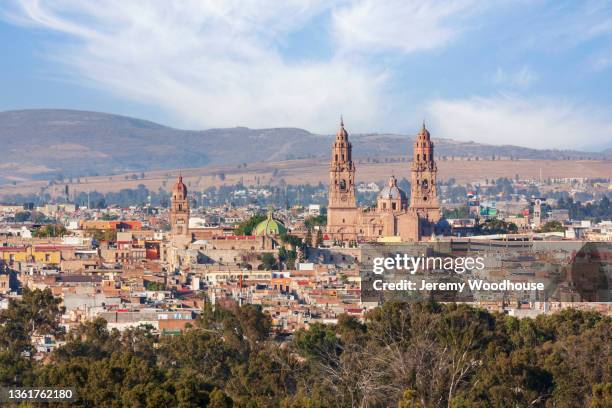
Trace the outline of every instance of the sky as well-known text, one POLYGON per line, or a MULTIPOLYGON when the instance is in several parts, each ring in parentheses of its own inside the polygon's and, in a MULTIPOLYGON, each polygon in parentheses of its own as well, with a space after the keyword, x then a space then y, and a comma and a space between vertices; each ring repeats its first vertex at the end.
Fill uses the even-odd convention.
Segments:
POLYGON ((39 108, 66 108, 107 112, 142 118, 178 128, 195 129, 242 126, 254 128, 297 127, 324 134, 335 133, 341 114, 350 133, 386 132, 415 134, 424 119, 433 136, 494 144, 509 144, 540 148, 599 150, 612 147, 612 1, 512 0, 301 0, 96 0, 3 0, 0 5, 0 110, 39 108))

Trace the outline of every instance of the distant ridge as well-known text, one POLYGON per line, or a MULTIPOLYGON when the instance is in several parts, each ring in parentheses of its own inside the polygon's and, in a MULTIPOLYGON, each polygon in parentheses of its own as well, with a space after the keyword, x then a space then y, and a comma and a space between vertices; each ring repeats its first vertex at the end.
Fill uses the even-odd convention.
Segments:
MULTIPOLYGON (((231 164, 286 160, 310 157, 327 157, 332 137, 313 134, 303 129, 291 128, 251 129, 243 127, 197 131, 175 129, 145 120, 104 113, 73 110, 47 109, 0 111, 0 143, 4 154, 0 163, 0 184, 29 179, 44 179, 59 176, 71 177, 205 166, 211 164, 231 164)), ((596 154, 575 151, 541 150, 512 146, 498 146, 436 138, 436 152, 438 156, 478 156, 488 158, 496 156, 537 159, 600 159, 612 157, 612 148, 596 154)), ((392 134, 352 134, 355 157, 396 157, 409 154, 411 137, 392 134)))

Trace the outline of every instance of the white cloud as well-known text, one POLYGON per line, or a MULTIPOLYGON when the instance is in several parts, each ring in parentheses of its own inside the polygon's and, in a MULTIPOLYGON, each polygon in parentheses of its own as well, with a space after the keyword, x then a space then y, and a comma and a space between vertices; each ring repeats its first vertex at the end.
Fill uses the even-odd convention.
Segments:
POLYGON ((365 131, 385 122, 385 107, 393 103, 385 91, 388 73, 366 59, 345 57, 345 46, 358 46, 362 43, 381 50, 399 48, 405 52, 442 46, 456 36, 458 23, 450 18, 467 13, 476 0, 442 1, 434 4, 426 1, 377 2, 376 13, 372 15, 373 2, 366 0, 340 1, 334 4, 325 0, 244 0, 210 1, 194 0, 172 1, 144 0, 139 1, 109 0, 90 2, 78 0, 15 0, 9 12, 13 21, 62 33, 67 36, 68 44, 52 44, 51 57, 67 67, 72 75, 84 83, 125 98, 160 107, 178 120, 175 124, 193 127, 220 127, 242 125, 253 127, 298 126, 321 132, 333 132, 340 113, 344 114, 351 129, 365 131), (343 43, 327 60, 292 62, 285 60, 279 49, 289 34, 299 29, 321 14, 333 12, 331 29, 343 43))
POLYGON ((284 60, 277 47, 280 38, 303 25, 328 7, 325 0, 299 1, 208 1, 188 0, 179 2, 107 0, 103 2, 86 2, 75 0, 60 0, 41 2, 34 0, 20 0, 10 13, 14 21, 61 32, 68 35, 69 45, 51 47, 52 57, 67 67, 87 84, 126 98, 161 107, 175 117, 179 125, 195 127, 215 127, 243 125, 253 127, 284 126, 301 126, 317 131, 333 131, 341 112, 354 127, 365 127, 375 121, 381 90, 386 78, 384 74, 342 59, 332 58, 326 61, 310 61, 295 63, 284 60))
POLYGON ((475 0, 387 0, 383 1, 371 0, 363 0, 355 3, 349 7, 336 10, 333 15, 336 40, 345 52, 364 52, 392 50, 408 53, 436 48, 446 45, 466 28, 466 19, 479 11, 487 2, 475 0))
POLYGON ((491 78, 493 83, 497 85, 525 88, 529 86, 538 79, 537 74, 527 66, 524 66, 517 71, 508 71, 498 67, 495 73, 491 78))
MULTIPOLYGON (((175 0, 101 0, 93 2, 78 0, 13 0, 12 7, 0 6, 0 14, 19 24, 55 31, 65 35, 61 42, 54 35, 49 56, 62 64, 75 79, 121 97, 158 107, 177 120, 174 125, 196 128, 223 127, 240 125, 252 127, 297 126, 318 132, 333 132, 340 114, 344 114, 349 129, 353 131, 404 131, 415 128, 414 123, 402 123, 412 115, 420 117, 428 95, 411 102, 412 88, 418 96, 419 78, 414 78, 415 83, 392 83, 393 69, 377 62, 379 54, 399 55, 436 49, 450 45, 467 30, 473 29, 477 15, 482 15, 492 3, 482 0, 341 0, 334 2, 323 0, 175 0), (282 52, 293 34, 330 12, 331 25, 325 35, 333 48, 326 59, 291 61, 286 59, 282 52)), ((540 147, 559 147, 594 144, 603 138, 610 138, 610 122, 601 112, 592 112, 581 106, 551 98, 522 98, 511 96, 449 100, 443 97, 445 90, 432 87, 430 95, 439 96, 427 107, 441 136, 540 147)), ((558 32, 569 28, 585 30, 583 19, 568 13, 562 24, 549 18, 528 32, 519 27, 521 38, 537 39, 549 30, 554 33, 543 37, 561 42, 558 32)), ((539 78, 529 66, 515 71, 500 68, 488 79, 507 88, 526 88, 539 78)), ((590 32, 579 40, 573 35, 566 35, 577 43, 610 32, 609 18, 602 18, 598 7, 588 9, 590 32)), ((610 61, 605 58, 598 62, 603 69, 610 61)), ((551 42, 540 41, 549 48, 551 42)), ((474 70, 482 66, 475 62, 474 70)))
POLYGON ((442 137, 466 141, 474 141, 491 144, 508 144, 538 148, 570 148, 601 145, 612 138, 612 119, 602 111, 598 111, 587 106, 553 98, 531 98, 514 95, 500 95, 487 98, 475 97, 469 99, 449 100, 438 99, 430 103, 428 111, 431 118, 435 135, 442 137))

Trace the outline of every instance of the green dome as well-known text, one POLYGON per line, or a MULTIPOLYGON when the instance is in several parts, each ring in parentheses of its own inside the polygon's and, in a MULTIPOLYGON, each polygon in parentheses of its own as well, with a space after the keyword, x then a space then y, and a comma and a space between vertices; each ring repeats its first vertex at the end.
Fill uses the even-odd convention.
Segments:
POLYGON ((260 236, 265 235, 271 236, 272 235, 279 235, 287 232, 286 228, 282 222, 273 218, 272 215, 272 210, 269 210, 267 219, 261 222, 255 227, 254 231, 254 235, 260 236))

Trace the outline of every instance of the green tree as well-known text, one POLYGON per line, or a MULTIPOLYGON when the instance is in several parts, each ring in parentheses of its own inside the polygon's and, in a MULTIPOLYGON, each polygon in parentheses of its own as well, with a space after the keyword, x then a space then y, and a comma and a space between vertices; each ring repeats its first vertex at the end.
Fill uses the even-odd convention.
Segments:
POLYGON ((14 217, 15 222, 21 223, 27 221, 31 219, 31 215, 33 215, 28 211, 20 211, 22 212, 17 212, 14 217))
POLYGON ((323 235, 322 230, 320 227, 317 231, 316 240, 316 247, 321 247, 323 244, 323 235))
POLYGON ((312 229, 316 226, 325 226, 327 223, 327 216, 325 215, 320 215, 318 216, 312 216, 305 219, 304 223, 307 229, 312 229))
POLYGON ((311 229, 308 229, 305 236, 304 240, 304 244, 308 247, 312 247, 313 245, 312 237, 312 233, 311 229))
POLYGON ((278 269, 276 259, 273 253, 266 252, 261 255, 261 261, 260 268, 265 270, 269 270, 278 269))
POLYGON ((212 408, 231 408, 233 405, 232 399, 228 396, 221 390, 215 389, 210 395, 210 401, 207 407, 212 408))
POLYGON ((561 222, 557 221, 548 221, 538 229, 538 232, 564 232, 565 230, 561 222))
POLYGON ((33 231, 33 236, 38 238, 53 237, 60 237, 66 235, 67 231, 64 225, 58 224, 47 224, 33 231))
POLYGON ((31 290, 25 287, 21 299, 10 299, 8 308, 0 311, 0 347, 9 349, 19 352, 31 352, 32 348, 31 339, 32 335, 52 335, 59 336, 64 332, 59 323, 59 318, 63 310, 60 306, 61 300, 54 297, 50 289, 40 290, 31 290))
POLYGON ((263 214, 257 214, 242 222, 239 223, 235 231, 235 235, 252 235, 253 230, 256 226, 267 218, 267 216, 263 214))

